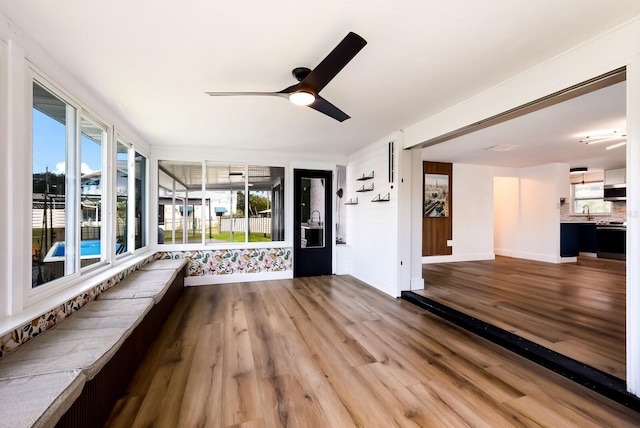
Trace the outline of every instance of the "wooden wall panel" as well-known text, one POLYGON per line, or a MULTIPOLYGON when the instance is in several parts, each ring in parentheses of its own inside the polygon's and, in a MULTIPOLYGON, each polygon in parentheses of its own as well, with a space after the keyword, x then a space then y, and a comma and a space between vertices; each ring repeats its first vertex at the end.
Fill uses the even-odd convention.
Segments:
POLYGON ((425 161, 423 165, 423 217, 422 240, 422 256, 447 255, 452 255, 452 247, 447 246, 447 240, 452 240, 452 218, 453 214, 451 201, 452 199, 452 163, 431 162, 425 161), (448 202, 449 212, 449 217, 424 217, 424 174, 447 174, 449 178, 448 186, 449 190, 448 202))

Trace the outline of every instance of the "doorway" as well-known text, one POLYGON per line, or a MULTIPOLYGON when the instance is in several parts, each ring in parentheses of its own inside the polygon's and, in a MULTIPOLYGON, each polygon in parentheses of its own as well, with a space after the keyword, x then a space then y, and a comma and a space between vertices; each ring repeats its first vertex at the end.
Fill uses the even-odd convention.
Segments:
POLYGON ((332 245, 333 241, 332 230, 331 191, 332 187, 332 171, 295 169, 294 174, 294 277, 332 275, 332 245))

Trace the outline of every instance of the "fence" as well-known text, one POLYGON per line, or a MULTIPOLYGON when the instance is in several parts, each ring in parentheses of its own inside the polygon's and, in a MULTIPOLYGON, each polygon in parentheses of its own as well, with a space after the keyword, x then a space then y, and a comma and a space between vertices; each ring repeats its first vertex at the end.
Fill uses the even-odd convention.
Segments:
MULTIPOLYGON (((220 232, 230 232, 233 225, 233 232, 244 232, 247 227, 247 218, 234 218, 222 217, 220 224, 220 232)), ((271 217, 250 217, 248 225, 250 233, 256 233, 271 234, 271 217)))

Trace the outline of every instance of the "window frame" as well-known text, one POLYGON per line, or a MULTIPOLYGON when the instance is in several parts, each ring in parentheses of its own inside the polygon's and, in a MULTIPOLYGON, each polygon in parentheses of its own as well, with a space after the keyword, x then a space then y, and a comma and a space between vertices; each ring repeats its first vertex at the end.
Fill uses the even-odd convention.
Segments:
MULTIPOLYGON (((69 233, 74 246, 73 251, 80 247, 80 235, 78 219, 80 208, 79 200, 80 192, 80 180, 76 180, 72 187, 68 184, 73 181, 68 171, 70 163, 73 167, 73 175, 79 170, 80 130, 80 118, 81 106, 71 97, 33 69, 26 80, 27 98, 25 105, 28 111, 27 132, 29 152, 30 175, 33 179, 33 118, 34 100, 33 85, 36 83, 51 94, 64 102, 67 108, 71 107, 75 109, 73 129, 65 128, 67 141, 65 143, 65 179, 66 183, 65 196, 65 242, 69 233), (66 152, 72 144, 68 140, 73 132, 73 149, 76 153, 70 154, 66 152), (69 228, 75 218, 77 227, 69 228), (74 211, 68 207, 75 207, 74 211)), ((25 303, 28 305, 61 289, 65 288, 66 284, 73 284, 81 275, 79 251, 73 259, 65 257, 65 269, 70 266, 74 267, 74 272, 60 277, 34 288, 31 281, 25 284, 25 303)), ((33 197, 33 190, 32 185, 29 192, 29 203, 31 207, 27 212, 32 211, 33 197)), ((28 228, 30 238, 33 232, 33 225, 28 228)), ((28 277, 32 278, 32 271, 28 277)))
POLYGON ((148 154, 135 145, 125 136, 120 132, 116 130, 111 152, 114 166, 112 175, 113 185, 110 193, 113 200, 113 214, 112 225, 113 231, 112 244, 115 260, 122 260, 148 249, 150 241, 150 231, 149 208, 150 204, 149 191, 150 162, 148 154), (118 154, 118 145, 120 144, 127 148, 127 222, 126 251, 120 254, 115 254, 117 234, 117 210, 118 154), (136 177, 136 154, 143 156, 146 161, 146 167, 144 172, 143 211, 146 217, 141 227, 144 242, 142 246, 136 248, 136 177))
MULTIPOLYGON (((80 268, 81 274, 87 271, 103 266, 108 265, 112 259, 110 249, 109 228, 108 215, 110 211, 109 207, 110 199, 107 190, 109 186, 109 147, 111 139, 111 128, 102 121, 98 119, 91 113, 82 109, 79 115, 79 119, 80 139, 82 138, 81 125, 83 118, 88 121, 97 128, 102 130, 103 141, 101 145, 101 174, 100 178, 101 182, 101 193, 100 198, 102 218, 101 223, 100 238, 101 246, 100 261, 96 263, 80 268), (107 221, 103 220, 107 217, 107 221)), ((80 174, 80 178, 77 186, 81 187, 81 182, 82 154, 81 146, 82 142, 79 139, 80 148, 79 152, 80 174)), ((82 219, 82 207, 80 207, 80 216, 79 220, 80 232, 80 240, 82 237, 81 225, 82 219)), ((82 197, 82 189, 80 188, 79 192, 80 202, 82 197)))

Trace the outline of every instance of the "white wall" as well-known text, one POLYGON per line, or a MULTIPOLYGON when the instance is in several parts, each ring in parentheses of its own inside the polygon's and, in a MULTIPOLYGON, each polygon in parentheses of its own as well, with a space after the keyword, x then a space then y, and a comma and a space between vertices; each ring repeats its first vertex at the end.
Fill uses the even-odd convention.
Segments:
MULTIPOLYGON (((386 138, 382 139, 368 146, 349 157, 347 168, 347 181, 344 201, 358 198, 358 205, 347 205, 347 240, 349 248, 350 266, 350 274, 372 286, 394 297, 399 295, 398 272, 398 210, 399 204, 397 183, 388 183, 388 142, 402 138, 398 133, 386 138), (377 195, 384 197, 388 192, 390 196, 390 202, 370 202, 377 195), (363 186, 368 187, 373 183, 375 191, 358 193, 355 191, 363 186), (375 179, 366 181, 356 181, 358 177, 369 175, 373 170, 375 179)), ((402 144, 396 142, 396 152, 402 144)))
POLYGON ((533 167, 520 169, 520 202, 518 232, 518 251, 513 255, 517 257, 554 263, 560 263, 560 197, 566 194, 566 190, 569 186, 569 168, 567 164, 554 163, 533 167))
POLYGON ((489 260, 494 258, 493 243, 493 183, 495 168, 485 166, 458 164, 453 164, 453 171, 451 195, 452 195, 452 255, 423 257, 422 263, 432 263, 477 260, 489 260))
POLYGON ((504 256, 513 257, 517 250, 518 236, 519 200, 519 179, 516 177, 494 177, 494 254, 504 256))
POLYGON ((453 164, 452 210, 453 246, 451 256, 440 256, 422 257, 422 263, 433 263, 459 261, 488 260, 493 259, 495 254, 554 263, 560 263, 560 197, 566 195, 566 190, 569 186, 569 168, 567 164, 555 163, 520 169, 460 164, 453 164))

